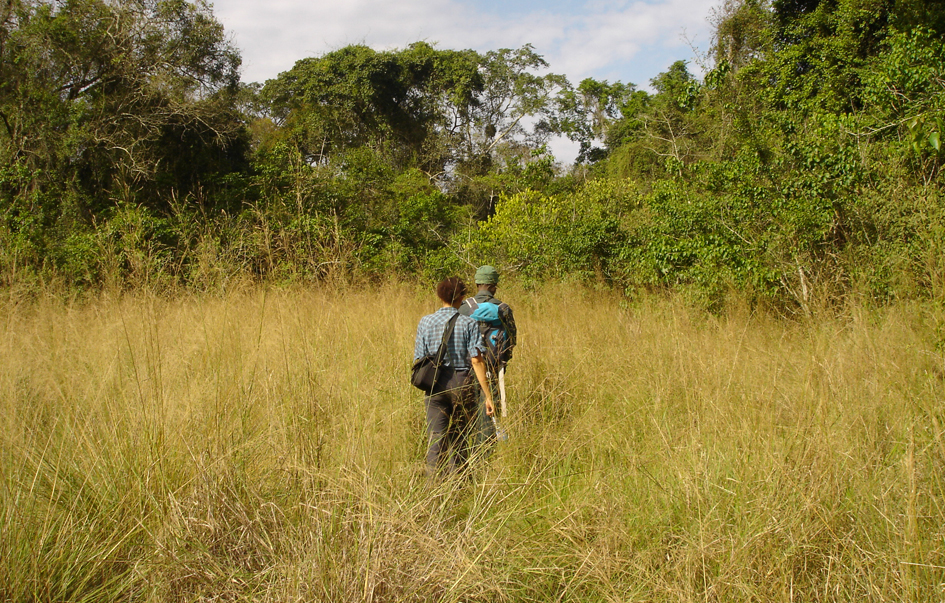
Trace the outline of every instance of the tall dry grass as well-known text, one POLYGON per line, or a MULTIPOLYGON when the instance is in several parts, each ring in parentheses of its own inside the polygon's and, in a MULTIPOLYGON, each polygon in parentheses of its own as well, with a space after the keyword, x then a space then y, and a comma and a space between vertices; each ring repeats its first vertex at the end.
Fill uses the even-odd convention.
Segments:
POLYGON ((437 306, 428 293, 390 285, 379 291, 251 290, 215 297, 126 296, 80 303, 6 300, 0 308, 0 595, 8 601, 290 601, 936 601, 945 599, 945 407, 943 403, 945 312, 938 306, 901 306, 874 312, 852 307, 846 314, 797 324, 737 309, 720 318, 668 300, 651 299, 630 307, 609 296, 562 287, 536 293, 502 291, 515 309, 522 338, 509 372, 511 439, 477 462, 473 480, 427 483, 419 469, 424 447, 421 397, 406 384, 416 320, 437 306))

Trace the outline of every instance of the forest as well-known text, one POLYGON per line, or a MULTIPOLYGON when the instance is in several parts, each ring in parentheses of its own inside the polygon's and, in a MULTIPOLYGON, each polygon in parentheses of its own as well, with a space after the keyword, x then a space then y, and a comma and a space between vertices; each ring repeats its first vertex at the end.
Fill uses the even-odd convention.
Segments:
POLYGON ((240 81, 240 56, 206 2, 179 0, 4 0, 0 10, 0 282, 26 292, 52 286, 82 291, 178 288, 216 291, 237 280, 268 283, 434 279, 486 261, 523 284, 552 281, 594 283, 633 298, 651 291, 675 291, 708 308, 718 307, 733 296, 793 314, 853 297, 872 301, 945 297, 945 205, 942 197, 945 115, 945 3, 940 0, 725 0, 712 13, 714 36, 699 79, 682 59, 651 80, 648 93, 637 83, 586 79, 576 84, 557 74, 533 46, 482 52, 446 49, 422 41, 387 52, 356 44, 297 61, 293 68, 262 84, 240 81), (547 148, 551 136, 565 136, 581 145, 576 163, 562 166, 547 148))

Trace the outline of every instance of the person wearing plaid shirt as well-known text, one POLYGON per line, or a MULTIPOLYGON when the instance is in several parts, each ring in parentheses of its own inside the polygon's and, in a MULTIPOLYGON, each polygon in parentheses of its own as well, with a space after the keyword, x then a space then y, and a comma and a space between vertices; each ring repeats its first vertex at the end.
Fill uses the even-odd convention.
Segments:
MULTIPOLYGON (((442 471, 453 473, 465 469, 468 460, 470 445, 469 438, 477 412, 478 397, 472 375, 485 393, 487 414, 491 415, 494 411, 493 399, 486 378, 486 368, 481 355, 479 323, 467 316, 459 315, 447 345, 446 369, 434 388, 432 394, 425 399, 428 446, 426 457, 426 470, 430 477, 442 471)), ((428 355, 435 355, 449 320, 456 315, 467 291, 466 285, 459 278, 451 277, 440 282, 436 289, 443 306, 432 314, 424 316, 418 324, 414 353, 415 360, 428 355)))
MULTIPOLYGON (((470 371, 471 367, 470 359, 479 353, 478 345, 479 335, 477 322, 464 316, 460 316, 457 320, 454 329, 454 334, 448 342, 445 365, 456 370, 470 371), (465 332, 457 336, 457 332, 465 332)), ((444 330, 448 322, 458 311, 450 306, 441 308, 434 313, 423 317, 418 326, 414 354, 415 360, 427 355, 435 355, 439 347, 444 330)))

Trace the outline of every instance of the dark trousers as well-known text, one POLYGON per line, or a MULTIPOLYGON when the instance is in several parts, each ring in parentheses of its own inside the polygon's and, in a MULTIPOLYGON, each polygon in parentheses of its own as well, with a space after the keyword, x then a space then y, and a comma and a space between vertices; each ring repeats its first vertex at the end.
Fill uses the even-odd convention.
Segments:
POLYGON ((428 448, 426 458, 426 473, 431 476, 441 472, 452 473, 465 470, 470 450, 470 437, 475 425, 477 405, 475 380, 470 378, 470 372, 466 370, 451 372, 425 401, 428 439, 428 448))

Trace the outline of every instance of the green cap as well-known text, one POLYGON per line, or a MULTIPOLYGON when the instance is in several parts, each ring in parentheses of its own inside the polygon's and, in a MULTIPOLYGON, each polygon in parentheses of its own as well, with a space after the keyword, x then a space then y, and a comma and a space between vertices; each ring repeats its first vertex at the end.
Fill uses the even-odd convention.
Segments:
POLYGON ((488 265, 480 266, 475 274, 475 284, 479 285, 482 284, 490 284, 497 285, 499 281, 499 274, 495 268, 488 265))

